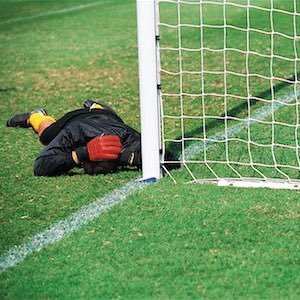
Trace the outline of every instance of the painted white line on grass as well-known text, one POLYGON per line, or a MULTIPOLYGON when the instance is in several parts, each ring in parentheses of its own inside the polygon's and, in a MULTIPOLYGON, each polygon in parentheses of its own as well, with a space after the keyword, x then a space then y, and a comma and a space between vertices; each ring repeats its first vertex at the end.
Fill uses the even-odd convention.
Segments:
MULTIPOLYGON (((84 225, 97 218, 102 214, 124 200, 135 191, 143 189, 148 184, 134 182, 130 182, 122 187, 113 191, 104 197, 96 199, 93 203, 86 205, 65 219, 54 224, 50 228, 35 235, 26 242, 20 245, 11 248, 0 257, 0 274, 9 268, 14 266, 25 259, 30 253, 38 252, 48 245, 59 241, 67 237, 84 225)), ((258 110, 251 120, 250 119, 247 126, 244 121, 228 128, 228 135, 231 136, 237 134, 256 121, 252 119, 257 119, 261 120, 268 117, 276 110, 283 105, 290 102, 300 95, 300 90, 295 93, 291 93, 278 100, 283 103, 277 103, 271 104, 258 110)), ((212 146, 214 143, 207 143, 205 147, 196 143, 186 149, 186 157, 191 157, 199 153, 212 146)), ((225 136, 223 131, 213 136, 212 139, 224 139, 225 136)))
POLYGON ((146 183, 130 182, 119 188, 114 190, 105 196, 97 199, 92 203, 84 206, 74 213, 65 219, 58 222, 53 225, 48 229, 34 235, 25 243, 13 247, 6 252, 0 258, 0 273, 1 273, 14 266, 25 259, 28 255, 41 250, 46 246, 50 244, 53 244, 67 237, 72 233, 96 218, 124 200, 130 195, 137 191, 142 189, 148 185, 146 183))
POLYGON ((98 6, 106 4, 112 2, 111 0, 107 0, 105 1, 99 2, 94 2, 86 4, 78 5, 67 8, 64 9, 51 11, 33 15, 29 16, 15 18, 0 22, 0 25, 13 23, 30 20, 42 17, 60 14, 70 13, 69 12, 85 9, 88 8, 95 6, 98 6))
MULTIPOLYGON (((278 102, 271 103, 261 108, 255 113, 252 115, 251 119, 248 118, 241 122, 235 125, 233 125, 227 128, 227 136, 224 131, 222 131, 217 133, 213 136, 207 139, 220 141, 234 136, 246 129, 252 124, 256 123, 258 119, 259 120, 263 120, 267 118, 273 114, 276 110, 282 106, 291 102, 300 96, 300 90, 297 90, 296 93, 293 91, 283 96, 277 100, 278 102)), ((212 141, 207 140, 205 144, 203 142, 199 143, 195 142, 185 149, 184 158, 185 161, 190 160, 196 155, 213 146, 217 144, 212 141)), ((183 156, 181 155, 179 160, 183 161, 183 156)))

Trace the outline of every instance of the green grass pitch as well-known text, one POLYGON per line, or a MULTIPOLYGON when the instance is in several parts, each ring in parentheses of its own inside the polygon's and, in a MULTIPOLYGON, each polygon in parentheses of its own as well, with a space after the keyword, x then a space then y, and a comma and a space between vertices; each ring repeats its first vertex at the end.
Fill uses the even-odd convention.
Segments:
MULTIPOLYGON (((299 221, 300 211, 299 192, 279 190, 223 188, 214 186, 190 184, 174 184, 171 179, 165 178, 130 196, 125 201, 63 240, 27 257, 23 262, 0 274, 0 299, 200 299, 237 298, 298 299, 300 295, 300 256, 299 221)), ((78 108, 85 99, 97 99, 114 107, 126 122, 139 130, 138 78, 135 0, 102 0, 100 5, 74 10, 70 8, 90 3, 82 0, 38 1, 0 0, 0 155, 1 161, 0 182, 0 255, 15 245, 23 243, 31 236, 44 230, 56 222, 65 218, 83 206, 141 176, 137 171, 129 170, 103 176, 88 176, 76 170, 71 175, 52 178, 33 177, 32 164, 42 147, 32 130, 7 128, 5 122, 13 113, 43 107, 57 119, 67 111, 78 108), (48 14, 63 9, 64 13, 48 14)), ((206 30, 207 47, 218 47, 220 33, 206 30)), ((233 76, 229 81, 229 88, 235 93, 242 93, 245 85, 233 76)), ((285 77, 293 73, 293 65, 278 63, 277 75, 285 77)), ((243 67, 244 56, 230 57, 229 68, 235 71, 243 67)), ((261 11, 253 11, 253 21, 258 28, 266 28, 261 11)), ((291 31, 290 20, 282 18, 275 25, 288 35, 291 31)), ((229 15, 231 24, 243 26, 241 13, 238 9, 229 15)), ((278 52, 288 56, 290 52, 290 44, 282 38, 278 43, 278 52)), ((258 140, 267 141, 269 137, 263 128, 253 126, 253 132, 258 140)), ((266 90, 268 84, 262 80, 251 83, 256 95, 266 90)), ((217 56, 207 58, 207 68, 216 68, 224 62, 217 56)), ((296 117, 286 108, 278 111, 276 116, 283 121, 296 117)), ((286 128, 278 129, 278 139, 290 142, 292 135, 286 128)), ((252 38, 257 51, 268 43, 258 34, 252 38)), ((206 22, 217 19, 220 12, 214 6, 209 8, 206 22)), ((253 64, 259 72, 267 72, 267 61, 257 59, 253 64)), ((245 157, 240 145, 233 145, 231 152, 236 158, 245 157)), ((294 1, 278 1, 273 2, 280 8, 292 9, 294 1)), ((211 113, 219 114, 221 107, 215 98, 210 101, 211 113)), ((237 47, 243 43, 245 37, 237 34, 229 37, 237 47)), ((207 77, 208 86, 213 90, 219 88, 218 79, 207 77)), ((192 32, 185 32, 187 46, 193 47, 192 32)), ((223 155, 223 149, 215 147, 210 150, 210 155, 223 155)), ((170 134, 178 134, 177 124, 169 123, 170 134)), ((211 135, 225 128, 220 125, 211 126, 211 135)), ((189 80, 185 88, 191 92, 197 83, 189 80)), ((173 174, 185 180, 187 176, 182 170, 173 174)), ((186 57, 187 68, 193 66, 193 57, 186 57)), ((166 19, 172 21, 172 12, 164 9, 166 19)), ((168 107, 170 114, 177 114, 176 105, 168 107)), ((287 86, 277 91, 283 95, 291 88, 287 86)), ((163 63, 172 68, 172 61, 165 57, 163 63)), ((188 132, 194 129, 194 124, 186 124, 188 132)), ((164 86, 171 89, 175 83, 169 82, 164 86)), ((183 13, 191 18, 194 12, 188 11, 183 13)), ((283 158, 289 159, 289 153, 281 153, 283 158)), ((162 32, 167 41, 169 32, 162 32)), ((256 1, 262 5, 268 1, 256 1)), ((238 103, 230 103, 234 108, 238 103)))

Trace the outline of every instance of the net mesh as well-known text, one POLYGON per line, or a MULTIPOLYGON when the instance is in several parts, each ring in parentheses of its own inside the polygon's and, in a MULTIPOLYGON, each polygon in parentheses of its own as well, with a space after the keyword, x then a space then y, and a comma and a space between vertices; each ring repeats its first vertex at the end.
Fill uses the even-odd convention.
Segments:
POLYGON ((186 0, 157 0, 158 12, 161 93, 162 147, 164 152, 168 148, 179 156, 186 172, 177 172, 180 179, 197 180, 203 178, 256 178, 265 180, 271 178, 290 180, 299 178, 300 161, 299 154, 299 81, 300 19, 300 4, 298 0, 285 1, 267 0, 196 1, 186 0))

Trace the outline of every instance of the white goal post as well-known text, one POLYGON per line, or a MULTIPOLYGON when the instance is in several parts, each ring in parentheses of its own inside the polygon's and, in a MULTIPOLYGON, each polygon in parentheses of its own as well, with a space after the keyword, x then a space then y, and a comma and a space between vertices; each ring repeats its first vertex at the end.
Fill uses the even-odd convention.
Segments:
POLYGON ((285 1, 271 0, 136 0, 137 10, 139 78, 142 143, 143 178, 160 178, 164 170, 175 182, 179 181, 216 184, 222 186, 282 188, 287 189, 300 189, 300 80, 300 0, 285 1), (170 173, 164 165, 168 163, 164 156, 167 149, 177 155, 182 168, 170 173))
POLYGON ((151 0, 137 0, 137 17, 138 39, 139 77, 140 103, 142 142, 142 161, 143 179, 153 178, 160 179, 160 124, 158 84, 158 57, 157 38, 156 2, 151 0))

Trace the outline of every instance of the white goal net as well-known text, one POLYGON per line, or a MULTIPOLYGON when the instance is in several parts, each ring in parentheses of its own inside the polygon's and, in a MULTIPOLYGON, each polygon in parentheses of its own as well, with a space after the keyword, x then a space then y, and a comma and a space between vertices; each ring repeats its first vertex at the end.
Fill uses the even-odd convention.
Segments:
MULTIPOLYGON (((299 150, 300 137, 299 118, 299 93, 300 17, 300 1, 296 0, 282 1, 278 0, 225 0, 221 1, 195 0, 155 0, 157 67, 158 96, 160 109, 160 141, 163 154, 168 149, 177 155, 182 166, 181 170, 167 173, 176 181, 215 182, 222 185, 261 186, 299 188, 300 155, 299 150)), ((162 165, 168 162, 162 155, 161 161, 162 165)))

